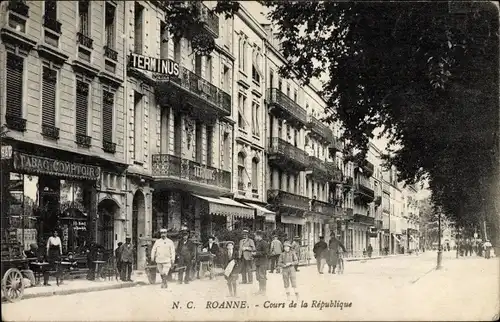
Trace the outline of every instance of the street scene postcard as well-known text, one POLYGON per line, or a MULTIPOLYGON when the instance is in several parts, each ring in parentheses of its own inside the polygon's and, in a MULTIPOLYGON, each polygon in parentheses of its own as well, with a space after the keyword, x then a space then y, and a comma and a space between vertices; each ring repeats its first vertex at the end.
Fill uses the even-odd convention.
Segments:
POLYGON ((500 8, 497 1, 244 1, 0 0, 0 114, 1 312, 3 321, 497 321, 500 313, 500 8))

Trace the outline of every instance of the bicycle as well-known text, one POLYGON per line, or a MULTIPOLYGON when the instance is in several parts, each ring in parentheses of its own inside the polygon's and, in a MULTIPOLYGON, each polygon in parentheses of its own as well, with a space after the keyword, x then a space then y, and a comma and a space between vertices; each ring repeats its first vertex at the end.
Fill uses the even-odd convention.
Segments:
POLYGON ((343 274, 344 270, 344 264, 343 255, 344 254, 340 253, 338 255, 338 261, 337 265, 338 269, 337 270, 338 274, 343 274))

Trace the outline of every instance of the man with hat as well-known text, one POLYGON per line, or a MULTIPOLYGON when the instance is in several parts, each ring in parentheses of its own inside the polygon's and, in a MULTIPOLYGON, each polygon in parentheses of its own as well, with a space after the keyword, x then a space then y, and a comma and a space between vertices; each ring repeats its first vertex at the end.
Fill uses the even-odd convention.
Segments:
POLYGON ((151 252, 151 258, 157 265, 157 269, 161 277, 162 281, 161 288, 167 288, 167 277, 170 270, 175 260, 175 246, 172 240, 167 237, 167 229, 162 228, 160 231, 161 238, 156 241, 153 246, 151 252))
POLYGON ((252 254, 255 250, 255 244, 253 240, 248 237, 249 233, 248 229, 244 229, 242 233, 242 238, 239 242, 239 256, 242 260, 241 261, 242 284, 250 284, 253 282, 252 267, 253 256, 252 254))
POLYGON ((125 244, 124 243, 121 247, 120 255, 121 253, 121 280, 124 281, 132 282, 131 277, 132 269, 132 265, 134 258, 134 248, 132 244, 131 243, 131 238, 127 236, 125 244))
POLYGON ((317 262, 317 269, 319 273, 319 274, 323 274, 323 269, 327 255, 328 246, 326 242, 324 240, 324 236, 320 236, 320 241, 315 244, 313 248, 314 257, 316 258, 317 262))
MULTIPOLYGON (((291 246, 292 251, 294 251, 298 258, 299 256, 300 258, 300 236, 295 236, 295 237, 291 246)), ((299 271, 298 266, 300 265, 296 264, 294 267, 296 271, 299 271)))
POLYGON ((179 276, 179 285, 184 281, 185 284, 188 284, 190 280, 190 274, 193 266, 193 262, 195 258, 196 246, 193 242, 189 240, 189 231, 185 230, 181 231, 182 236, 182 240, 180 240, 178 244, 176 253, 178 254, 178 265, 185 268, 184 270, 180 270, 178 274, 179 276))
POLYGON ((266 273, 268 265, 267 255, 268 257, 269 246, 267 242, 263 238, 263 232, 258 230, 255 234, 255 238, 256 242, 254 255, 255 259, 256 269, 256 277, 259 283, 259 292, 256 294, 265 294, 266 290, 266 280, 267 282, 266 273))
POLYGON ((273 240, 271 241, 270 252, 271 267, 270 270, 271 273, 274 273, 275 267, 277 271, 279 274, 279 268, 277 264, 279 256, 282 252, 282 244, 280 240, 279 241, 278 236, 277 234, 273 234, 273 240))
POLYGON ((238 253, 234 249, 234 241, 228 241, 226 245, 226 249, 222 251, 222 256, 221 261, 223 266, 225 270, 224 274, 226 279, 230 295, 233 297, 237 296, 237 281, 240 270, 240 259, 238 253))
POLYGON ((339 260, 339 249, 342 249, 343 252, 346 252, 346 249, 342 242, 338 239, 334 231, 331 231, 331 238, 328 245, 329 247, 327 258, 327 262, 329 266, 329 273, 334 274, 335 274, 335 270, 338 262, 339 260))

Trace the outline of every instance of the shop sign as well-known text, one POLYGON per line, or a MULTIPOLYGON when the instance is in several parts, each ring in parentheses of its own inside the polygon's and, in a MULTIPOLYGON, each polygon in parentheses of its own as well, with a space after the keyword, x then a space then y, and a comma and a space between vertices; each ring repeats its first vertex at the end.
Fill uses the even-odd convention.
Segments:
POLYGON ((62 161, 16 152, 14 155, 14 170, 21 172, 30 172, 53 175, 67 177, 83 178, 91 180, 98 180, 100 177, 101 171, 100 167, 64 161, 62 161))
POLYGON ((85 221, 80 221, 75 220, 74 222, 73 220, 73 224, 72 226, 74 231, 86 231, 87 229, 87 222, 85 221))
POLYGON ((131 67, 151 72, 155 74, 154 77, 155 79, 159 79, 166 76, 173 76, 178 77, 180 73, 180 68, 178 63, 169 59, 162 59, 144 56, 139 54, 131 53, 129 59, 129 63, 131 67))
POLYGON ((12 150, 13 152, 12 146, 8 145, 2 145, 1 148, 1 155, 0 159, 3 160, 8 160, 12 158, 12 150))

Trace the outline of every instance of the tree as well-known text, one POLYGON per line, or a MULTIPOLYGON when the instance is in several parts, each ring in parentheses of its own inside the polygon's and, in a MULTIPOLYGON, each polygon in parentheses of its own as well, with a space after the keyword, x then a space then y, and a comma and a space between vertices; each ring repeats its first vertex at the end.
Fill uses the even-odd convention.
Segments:
POLYGON ((389 140, 389 153, 383 157, 387 165, 395 165, 399 171, 398 179, 409 185, 427 177, 432 194, 432 201, 461 226, 474 225, 482 219, 490 220, 497 236, 498 225, 493 198, 487 198, 498 185, 492 172, 496 168, 498 123, 498 13, 494 4, 487 2, 461 3, 443 2, 296 2, 264 1, 271 10, 269 16, 275 25, 287 63, 279 72, 285 77, 296 77, 305 84, 326 72, 328 79, 323 85, 323 95, 327 103, 327 122, 338 121, 343 125, 346 148, 360 150, 356 161, 361 162, 365 157, 368 143, 377 127, 389 140))

